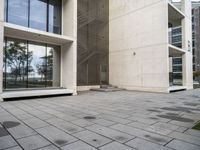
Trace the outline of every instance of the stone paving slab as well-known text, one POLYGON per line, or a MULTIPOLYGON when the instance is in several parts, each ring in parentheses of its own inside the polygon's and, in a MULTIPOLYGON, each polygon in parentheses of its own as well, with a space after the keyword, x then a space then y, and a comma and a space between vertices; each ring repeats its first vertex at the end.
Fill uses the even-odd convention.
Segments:
POLYGON ((170 141, 171 140, 173 139, 166 136, 161 135, 154 133, 150 132, 135 128, 133 128, 129 126, 118 124, 110 127, 119 131, 139 137, 153 142, 164 145, 170 141))
POLYGON ((71 144, 67 145, 63 147, 60 148, 63 150, 97 150, 97 149, 81 141, 76 141, 78 142, 75 142, 71 144))
POLYGON ((23 149, 30 150, 38 149, 39 148, 44 147, 51 144, 51 143, 44 138, 39 135, 35 135, 31 136, 17 140, 19 143, 23 148, 23 149))
POLYGON ((32 129, 27 126, 23 125, 21 125, 11 128, 8 129, 9 133, 16 139, 22 138, 37 134, 37 132, 36 132, 32 129))
POLYGON ((61 147, 67 144, 77 141, 77 139, 70 135, 52 126, 48 126, 48 127, 41 128, 36 130, 37 132, 43 136, 56 145, 56 146, 61 147))
POLYGON ((110 128, 105 127, 98 125, 93 125, 86 128, 91 131, 92 131, 104 136, 112 139, 113 140, 117 141, 121 143, 124 143, 134 138, 136 137, 134 136, 132 136, 128 134, 126 134, 122 132, 120 132, 116 130, 114 130, 110 128))
POLYGON ((17 146, 17 144, 14 139, 10 136, 2 136, 4 137, 0 137, 0 150, 1 150, 12 147, 17 146))
POLYGON ((181 141, 177 140, 175 140, 171 141, 168 145, 167 143, 167 147, 169 147, 176 150, 200 150, 200 146, 195 145, 181 141))
POLYGON ((95 147, 99 147, 111 142, 111 140, 105 137, 90 131, 84 131, 74 134, 74 136, 82 140, 91 145, 95 147))
POLYGON ((126 143, 126 145, 127 145, 136 149, 141 150, 172 150, 172 149, 165 147, 161 145, 150 142, 149 141, 138 138, 134 139, 126 143))
POLYGON ((112 142, 112 143, 106 145, 100 148, 100 150, 135 150, 132 148, 127 146, 116 142, 112 142))
POLYGON ((31 149, 46 150, 56 150, 60 149, 73 150, 146 150, 200 150, 200 132, 190 128, 200 119, 200 89, 192 90, 169 94, 126 91, 118 91, 114 93, 82 92, 77 96, 72 96, 44 98, 29 100, 4 102, 0 102, 0 150, 19 150, 23 149, 27 150, 31 149))

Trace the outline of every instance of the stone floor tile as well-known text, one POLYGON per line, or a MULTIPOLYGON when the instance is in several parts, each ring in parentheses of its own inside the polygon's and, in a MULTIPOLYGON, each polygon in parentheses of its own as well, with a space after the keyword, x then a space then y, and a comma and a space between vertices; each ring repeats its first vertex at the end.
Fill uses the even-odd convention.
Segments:
POLYGON ((143 123, 135 121, 136 122, 134 122, 127 124, 127 125, 137 128, 143 129, 149 127, 151 125, 143 123))
POLYGON ((41 128, 49 125, 45 122, 37 118, 32 118, 30 119, 24 120, 24 124, 25 123, 29 126, 34 129, 41 128))
POLYGON ((189 129, 183 133, 189 134, 193 136, 199 137, 200 139, 200 131, 199 130, 189 129))
POLYGON ((180 132, 184 132, 189 128, 184 127, 180 127, 175 131, 180 132))
POLYGON ((173 132, 171 133, 167 136, 174 138, 184 141, 190 143, 195 144, 200 146, 200 138, 199 138, 195 136, 190 135, 183 133, 177 132, 173 132))
POLYGON ((106 145, 101 147, 100 150, 133 150, 133 148, 127 146, 119 143, 117 142, 114 142, 110 143, 106 145))
POLYGON ((139 138, 135 138, 137 139, 134 139, 126 143, 126 145, 127 145, 134 148, 138 150, 171 150, 171 149, 158 144, 153 143, 139 138))
POLYGON ((126 124, 132 122, 131 120, 124 119, 122 118, 109 115, 104 114, 99 116, 103 119, 104 119, 112 121, 117 123, 126 124))
POLYGON ((33 118, 35 117, 29 114, 20 114, 22 115, 17 115, 16 117, 21 120, 24 120, 33 118))
POLYGON ((144 128, 144 130, 149 131, 155 133, 157 133, 163 135, 167 135, 172 132, 173 132, 173 131, 166 128, 164 128, 152 125, 153 126, 150 126, 146 128, 144 128))
POLYGON ((167 123, 159 122, 153 125, 151 126, 153 126, 165 129, 172 130, 172 131, 176 130, 180 128, 180 126, 175 125, 167 123))
POLYGON ((107 138, 93 132, 89 131, 84 131, 74 134, 73 135, 78 138, 91 145, 95 147, 99 147, 104 145, 110 142, 111 142, 111 140, 107 138))
POLYGON ((94 120, 93 122, 100 125, 105 126, 110 126, 116 124, 116 122, 111 121, 104 119, 96 119, 98 120, 94 120))
POLYGON ((48 113, 44 113, 43 114, 36 116, 40 119, 43 120, 52 119, 50 118, 55 118, 55 116, 54 115, 46 114, 48 113))
POLYGON ((15 146, 17 147, 12 147, 5 150, 24 150, 19 146, 15 146))
POLYGON ((168 137, 157 134, 152 133, 150 132, 135 128, 125 125, 118 124, 118 125, 111 126, 112 128, 122 132, 124 132, 128 134, 132 134, 131 135, 139 137, 153 142, 164 145, 164 144, 168 143, 171 139, 172 138, 168 138, 168 137))
POLYGON ((22 138, 17 140, 23 148, 23 149, 28 150, 32 150, 47 146, 48 145, 52 144, 44 138, 39 135, 32 135, 34 136, 25 137, 27 138, 22 138))
POLYGON ((63 150, 97 150, 97 149, 83 142, 79 141, 72 143, 63 147, 60 148, 63 150))
POLYGON ((36 132, 27 126, 23 125, 20 125, 12 128, 9 128, 8 130, 12 136, 16 139, 22 138, 25 137, 32 135, 38 134, 36 132))
POLYGON ((10 136, 2 136, 4 137, 0 137, 0 150, 1 150, 12 147, 17 146, 17 144, 14 139, 10 136))
POLYGON ((77 119, 79 120, 75 120, 71 121, 72 123, 77 125, 83 127, 89 126, 95 124, 92 122, 90 122, 84 119, 77 119))
POLYGON ((5 131, 5 128, 0 125, 0 137, 7 136, 10 134, 8 133, 6 129, 5 131))
POLYGON ((38 129, 36 129, 37 132, 46 138, 53 143, 59 147, 61 147, 67 144, 77 141, 77 139, 66 133, 60 130, 55 127, 49 126, 46 127, 38 129))
POLYGON ((142 123, 151 125, 157 123, 155 122, 159 122, 157 120, 146 118, 142 118, 138 116, 139 117, 133 116, 129 118, 126 119, 129 119, 133 121, 141 122, 142 123))
POLYGON ((166 145, 166 146, 176 150, 200 150, 200 146, 195 145, 181 141, 177 140, 174 140, 172 141, 166 145))
POLYGON ((106 127, 98 125, 91 125, 93 126, 85 127, 89 130, 97 133, 104 136, 112 139, 121 143, 127 142, 128 141, 136 137, 134 136, 133 136, 126 134, 122 132, 120 132, 116 130, 106 127))
POLYGON ((47 120, 47 122, 55 126, 60 129, 61 129, 70 134, 78 132, 85 130, 85 129, 82 128, 78 126, 71 123, 70 123, 58 118, 52 118, 54 119, 47 120))
POLYGON ((57 148, 57 147, 53 145, 49 145, 49 146, 44 147, 37 150, 59 150, 59 148, 57 148))

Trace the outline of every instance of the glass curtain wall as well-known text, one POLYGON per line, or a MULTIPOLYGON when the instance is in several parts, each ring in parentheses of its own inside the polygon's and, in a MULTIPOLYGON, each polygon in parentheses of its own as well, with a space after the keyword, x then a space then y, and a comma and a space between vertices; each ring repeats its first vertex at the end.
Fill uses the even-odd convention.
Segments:
POLYGON ((62 4, 62 0, 5 0, 5 21, 11 23, 40 30, 58 34, 61 34, 61 30, 62 4))
POLYGON ((58 60, 60 60, 60 47, 58 46, 44 44, 10 38, 5 38, 4 46, 4 62, 3 67, 4 71, 3 73, 4 85, 4 89, 8 89, 31 88, 38 88, 55 87, 59 87, 60 85, 60 74, 59 76, 60 70, 60 64, 58 60), (55 71, 57 74, 54 78, 53 74, 55 71))
POLYGON ((89 85, 93 85, 108 84, 108 65, 109 33, 109 27, 108 23, 109 15, 109 1, 107 0, 78 0, 78 63, 78 72, 77 81, 79 86, 89 85))

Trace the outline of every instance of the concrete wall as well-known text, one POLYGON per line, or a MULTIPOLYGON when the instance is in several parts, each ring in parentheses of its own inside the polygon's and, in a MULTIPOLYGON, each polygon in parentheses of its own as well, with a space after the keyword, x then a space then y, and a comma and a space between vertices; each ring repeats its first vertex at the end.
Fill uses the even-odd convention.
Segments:
POLYGON ((182 0, 182 10, 185 15, 185 17, 182 21, 182 26, 183 34, 182 32, 183 38, 182 36, 183 49, 185 50, 185 54, 182 56, 183 60, 183 85, 187 87, 187 89, 192 89, 193 87, 193 72, 192 51, 192 28, 191 11, 191 0, 182 0))
POLYGON ((3 45, 4 37, 4 29, 3 25, 4 17, 4 0, 1 0, 0 3, 0 93, 2 93, 3 85, 3 47, 4 43, 3 45))
POLYGON ((161 92, 167 92, 167 88, 169 87, 169 69, 168 46, 167 47, 168 39, 168 12, 167 1, 161 0, 110 0, 110 16, 109 20, 110 34, 109 45, 110 43, 109 52, 109 78, 110 84, 120 87, 132 90, 152 91, 161 92))

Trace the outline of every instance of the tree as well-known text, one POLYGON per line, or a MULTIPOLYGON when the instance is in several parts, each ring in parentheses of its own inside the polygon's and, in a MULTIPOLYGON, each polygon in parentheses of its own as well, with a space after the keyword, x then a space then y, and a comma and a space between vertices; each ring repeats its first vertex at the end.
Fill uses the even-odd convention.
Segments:
POLYGON ((25 44, 21 42, 15 41, 13 42, 9 42, 7 46, 5 48, 5 59, 4 57, 7 67, 11 68, 10 69, 10 73, 13 75, 14 75, 15 80, 15 84, 17 83, 18 77, 20 81, 24 81, 25 76, 27 76, 29 71, 30 72, 32 71, 31 67, 29 70, 27 67, 31 62, 33 58, 32 57, 32 52, 27 52, 27 49, 25 44))
POLYGON ((39 58, 43 59, 42 60, 42 64, 41 62, 37 64, 36 65, 37 71, 40 76, 41 74, 41 80, 42 80, 44 76, 45 80, 51 80, 52 78, 53 62, 53 49, 50 49, 49 54, 45 56, 39 58))
POLYGON ((195 73, 193 74, 196 80, 200 83, 200 71, 195 71, 197 72, 193 72, 195 73))

